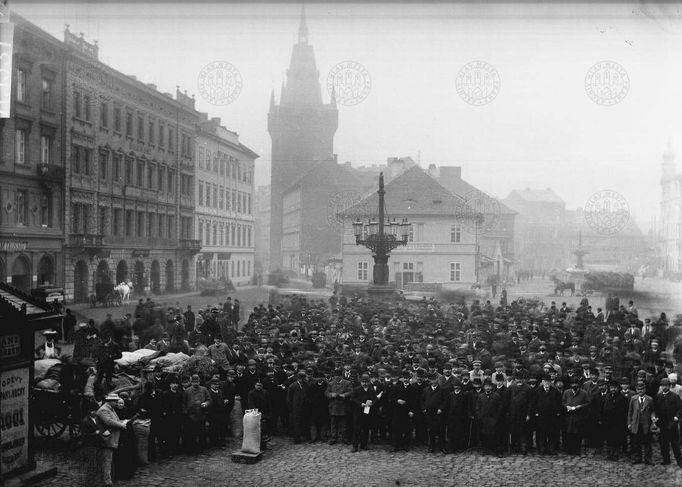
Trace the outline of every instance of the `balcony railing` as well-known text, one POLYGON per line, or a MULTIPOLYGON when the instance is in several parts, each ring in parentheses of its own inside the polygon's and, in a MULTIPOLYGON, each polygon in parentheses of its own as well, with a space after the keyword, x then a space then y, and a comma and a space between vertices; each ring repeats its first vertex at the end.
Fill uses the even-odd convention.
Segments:
POLYGON ((189 251, 198 252, 201 250, 201 240, 197 239, 180 239, 179 244, 180 242, 180 249, 189 251))
POLYGON ((73 248, 90 249, 99 249, 103 247, 103 236, 94 234, 70 234, 68 240, 69 246, 73 248))

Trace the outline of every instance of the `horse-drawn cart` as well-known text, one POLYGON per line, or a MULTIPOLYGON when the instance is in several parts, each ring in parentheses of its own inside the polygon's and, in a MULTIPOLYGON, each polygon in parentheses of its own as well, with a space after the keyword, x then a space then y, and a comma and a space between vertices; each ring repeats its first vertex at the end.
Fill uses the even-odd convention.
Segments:
POLYGON ((52 390, 33 388, 33 395, 34 400, 33 423, 38 434, 43 437, 58 438, 68 429, 69 439, 76 439, 80 433, 80 421, 84 414, 84 396, 80 394, 73 394, 52 390))
POLYGON ((91 307, 97 307, 98 303, 106 307, 119 306, 123 303, 120 294, 115 289, 113 283, 97 283, 95 286, 95 294, 91 296, 90 300, 91 304, 91 307))

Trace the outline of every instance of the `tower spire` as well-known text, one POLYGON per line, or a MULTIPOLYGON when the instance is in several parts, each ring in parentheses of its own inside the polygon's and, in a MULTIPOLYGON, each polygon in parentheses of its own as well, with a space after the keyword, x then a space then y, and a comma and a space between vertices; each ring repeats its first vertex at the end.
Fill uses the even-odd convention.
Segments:
POLYGON ((305 7, 302 3, 301 10, 300 21, 298 35, 298 44, 308 44, 308 29, 306 21, 305 7))
POLYGON ((274 87, 273 87, 271 91, 270 104, 270 109, 271 109, 275 106, 275 102, 274 87))

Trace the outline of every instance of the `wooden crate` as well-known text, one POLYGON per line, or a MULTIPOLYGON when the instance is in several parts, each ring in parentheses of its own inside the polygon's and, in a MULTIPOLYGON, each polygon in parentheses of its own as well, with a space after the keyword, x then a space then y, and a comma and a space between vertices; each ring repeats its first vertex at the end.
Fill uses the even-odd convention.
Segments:
POLYGON ((252 464, 256 463, 262 459, 263 453, 262 451, 256 454, 251 453, 247 453, 238 451, 232 453, 232 461, 236 463, 252 464))

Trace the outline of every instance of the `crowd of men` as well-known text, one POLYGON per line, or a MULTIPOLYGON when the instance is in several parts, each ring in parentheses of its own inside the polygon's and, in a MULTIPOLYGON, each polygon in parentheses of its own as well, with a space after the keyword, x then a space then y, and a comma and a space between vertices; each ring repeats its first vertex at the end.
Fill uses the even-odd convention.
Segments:
MULTIPOLYGON (((150 417, 149 453, 171 455, 180 449, 197 452, 209 444, 221 445, 227 435, 239 435, 237 420, 246 408, 261 411, 263 436, 290 435, 295 443, 324 441, 351 445, 353 453, 374 445, 387 445, 395 452, 425 445, 431 452, 447 454, 472 449, 499 456, 511 454, 577 454, 592 451, 614 461, 627 455, 633 463, 651 464, 653 435, 657 435, 663 464, 671 464, 670 450, 682 468, 679 442, 682 413, 682 380, 675 372, 682 361, 682 333, 663 313, 656 319, 641 320, 632 301, 626 307, 612 297, 607 310, 594 312, 585 298, 576 309, 524 299, 501 303, 443 304, 433 299, 389 304, 335 295, 328 301, 289 296, 274 304, 255 306, 242 327, 232 302, 196 312, 171 308, 168 313, 154 312, 154 304, 139 303, 132 321, 81 327, 112 349, 152 348, 161 351, 181 351, 207 360, 211 367, 190 376, 158 373, 147 384, 143 395, 129 399, 128 413, 150 417)), ((106 380, 95 395, 113 408, 127 401, 108 393, 106 380)), ((113 355, 104 353, 99 366, 113 355)))

